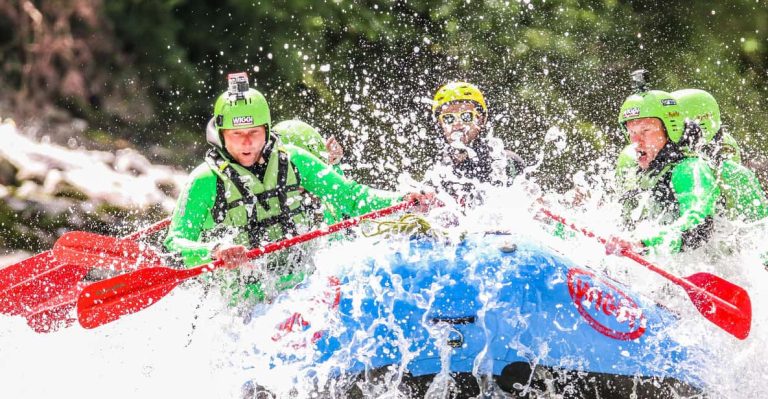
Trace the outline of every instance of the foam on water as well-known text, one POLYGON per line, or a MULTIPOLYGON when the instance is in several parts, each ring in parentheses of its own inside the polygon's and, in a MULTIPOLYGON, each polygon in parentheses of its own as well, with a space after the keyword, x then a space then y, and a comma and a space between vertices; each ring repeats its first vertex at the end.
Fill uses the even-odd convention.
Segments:
POLYGON ((0 368, 2 398, 48 398, 53 397, 112 398, 158 397, 162 395, 190 397, 234 397, 242 379, 230 371, 221 355, 231 343, 224 334, 228 317, 208 317, 220 310, 214 301, 203 302, 200 309, 196 309, 203 291, 199 287, 177 290, 155 306, 140 313, 94 330, 85 330, 77 325, 51 334, 37 335, 27 327, 23 319, 4 317, 0 320, 0 368), (200 316, 193 331, 192 324, 196 314, 200 316))
MULTIPOLYGON (((335 318, 329 306, 329 278, 340 273, 357 276, 345 289, 354 304, 362 301, 360 293, 369 288, 383 304, 392 298, 388 289, 409 296, 393 279, 393 287, 383 287, 360 265, 373 256, 379 268, 388 268, 386 257, 393 249, 407 246, 403 238, 385 242, 375 238, 330 243, 314 257, 316 271, 301 288, 279 295, 271 304, 257 305, 246 318, 227 307, 225 298, 214 289, 206 295, 198 283, 180 287, 151 308, 91 331, 75 326, 45 336, 32 332, 21 318, 0 317, 0 397, 14 398, 76 397, 81 398, 125 398, 171 396, 191 398, 238 398, 244 382, 253 380, 281 396, 308 397, 333 374, 334 361, 343 362, 364 354, 339 351, 333 361, 307 368, 314 360, 312 343, 315 331, 334 328, 335 318), (292 334, 278 327, 296 313, 313 315, 310 326, 303 330, 301 320, 294 320, 292 334)), ((768 372, 768 273, 762 268, 755 249, 765 242, 765 226, 740 226, 741 236, 727 241, 743 250, 734 255, 713 254, 702 251, 675 257, 652 257, 660 267, 682 276, 701 271, 713 272, 747 289, 752 298, 753 314, 752 332, 746 340, 739 341, 705 320, 693 307, 684 291, 629 260, 606 255, 597 242, 577 234, 565 241, 551 236, 529 212, 532 202, 524 190, 505 190, 489 195, 486 205, 458 218, 461 226, 449 229, 449 236, 456 241, 460 231, 508 230, 550 246, 580 264, 588 264, 629 285, 634 290, 655 299, 681 315, 681 322, 667 333, 683 346, 697 348, 690 353, 710 397, 762 397, 766 391, 764 377, 768 372)), ((602 234, 610 233, 616 223, 606 208, 588 205, 580 210, 563 211, 563 215, 602 234)), ((367 381, 361 385, 363 392, 376 397, 398 397, 396 388, 406 368, 402 363, 377 383, 367 381)), ((499 287, 482 283, 484 277, 468 271, 467 278, 480 280, 484 311, 495 306, 493 292, 499 287)), ((430 388, 432 394, 450 391, 453 382, 446 368, 430 388)), ((429 308, 431 298, 429 294, 412 297, 419 307, 429 308)), ((438 209, 431 216, 432 220, 449 221, 456 217, 438 209)), ((488 373, 480 355, 475 364, 475 375, 488 373)), ((430 334, 438 337, 449 332, 440 326, 431 326, 430 334)), ((398 345, 404 360, 410 357, 407 341, 398 345)), ((394 320, 383 319, 377 322, 394 328, 394 320)), ((451 282, 436 280, 434 290, 451 282)), ((366 340, 366 332, 360 332, 359 340, 366 340)), ((411 254, 416 262, 420 254, 411 254)))

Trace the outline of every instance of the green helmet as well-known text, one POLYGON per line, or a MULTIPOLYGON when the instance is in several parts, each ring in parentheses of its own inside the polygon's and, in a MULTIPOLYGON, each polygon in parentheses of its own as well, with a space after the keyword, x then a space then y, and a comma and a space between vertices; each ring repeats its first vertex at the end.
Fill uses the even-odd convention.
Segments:
POLYGON ((242 73, 228 75, 229 89, 218 97, 214 106, 213 118, 209 121, 206 131, 207 141, 217 147, 222 148, 223 144, 221 129, 238 129, 249 128, 266 125, 268 141, 271 124, 271 118, 268 104, 263 94, 256 90, 248 87, 247 75, 242 73))
POLYGON ((657 90, 650 90, 631 95, 625 100, 620 109, 618 121, 621 127, 626 131, 626 122, 630 120, 648 118, 656 118, 661 120, 668 136, 671 141, 675 143, 679 142, 682 137, 684 129, 684 118, 681 114, 680 108, 676 99, 669 93, 657 90))
POLYGON ((683 116, 686 121, 692 121, 697 123, 702 130, 704 142, 710 142, 721 127, 721 116, 719 106, 714 97, 709 93, 703 90, 695 89, 684 89, 670 93, 677 101, 683 116))
POLYGON ((282 143, 296 146, 306 150, 324 162, 328 163, 328 154, 323 137, 319 134, 315 128, 308 124, 299 120, 288 120, 276 124, 273 128, 273 132, 279 136, 282 143))

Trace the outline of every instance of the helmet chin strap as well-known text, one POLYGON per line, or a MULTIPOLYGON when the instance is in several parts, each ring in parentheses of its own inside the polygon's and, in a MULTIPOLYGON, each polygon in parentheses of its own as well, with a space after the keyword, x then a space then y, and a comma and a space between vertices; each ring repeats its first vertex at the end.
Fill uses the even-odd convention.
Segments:
POLYGON ((270 156, 274 146, 275 142, 274 140, 271 140, 271 136, 269 136, 265 139, 265 143, 260 152, 256 164, 260 164, 262 160, 265 162, 267 162, 270 156))

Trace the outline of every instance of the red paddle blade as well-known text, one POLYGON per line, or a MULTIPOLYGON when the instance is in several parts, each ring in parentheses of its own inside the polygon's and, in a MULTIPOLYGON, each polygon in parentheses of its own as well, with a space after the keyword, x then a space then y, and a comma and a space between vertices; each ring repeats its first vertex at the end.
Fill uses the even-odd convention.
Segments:
MULTIPOLYGON (((632 259, 641 265, 684 288, 697 309, 703 316, 729 333, 740 339, 744 339, 749 335, 752 317, 751 302, 748 294, 744 289, 717 276, 707 273, 697 273, 686 278, 681 278, 658 267, 633 251, 625 249, 620 254, 632 259)), ((607 240, 594 234, 590 231, 567 222, 563 217, 554 214, 547 209, 541 208, 542 213, 574 230, 579 231, 589 237, 593 237, 605 244, 607 240)))
POLYGON ((169 292, 185 279, 201 274, 205 270, 201 268, 179 270, 162 267, 155 267, 151 268, 143 268, 136 271, 91 284, 84 289, 77 302, 77 315, 79 323, 85 328, 92 329, 116 320, 125 315, 135 313, 152 305, 169 292))
POLYGON ((0 313, 16 315, 24 315, 51 299, 65 292, 83 278, 89 269, 77 263, 67 263, 56 260, 51 251, 47 251, 0 270, 0 313))
POLYGON ((135 241, 85 232, 74 231, 65 233, 57 241, 52 251, 57 259, 63 262, 78 264, 90 267, 115 271, 128 271, 137 269, 140 265, 144 267, 163 266, 161 258, 148 246, 135 241))
POLYGON ((28 324, 35 332, 42 333, 47 333, 56 331, 61 328, 65 328, 71 326, 76 320, 74 312, 75 304, 80 293, 87 284, 82 282, 72 286, 66 291, 44 303, 43 303, 25 315, 28 324))
MULTIPOLYGON (((104 236, 88 237, 82 246, 67 249, 54 256, 53 251, 47 251, 1 269, 0 270, 0 313, 16 315, 23 315, 29 318, 31 313, 36 314, 36 310, 58 300, 59 296, 65 295, 82 279, 93 266, 99 267, 98 262, 93 265, 84 263, 83 261, 94 261, 93 257, 87 257, 88 251, 83 249, 90 245, 105 245, 105 241, 96 239, 104 236)), ((168 226, 170 219, 166 219, 139 231, 131 234, 125 238, 134 239, 162 230, 168 226)), ((137 257, 127 260, 121 257, 119 261, 109 265, 113 270, 122 271, 130 267, 132 261, 139 261, 137 257)), ((158 259, 155 254, 141 250, 143 264, 157 264, 158 259)), ((65 241, 74 237, 66 233, 65 241)), ((137 253, 132 248, 128 247, 130 253, 137 253)))
POLYGON ((702 291, 691 288, 684 287, 696 308, 703 316, 729 333, 742 340, 748 337, 751 327, 752 313, 750 297, 744 289, 724 279, 712 274, 701 272, 687 277, 685 279, 704 290, 702 291), (719 298, 722 302, 715 299, 719 298))
MULTIPOLYGON (((189 269, 179 270, 161 267, 141 269, 95 283, 85 288, 78 299, 77 306, 78 321, 85 328, 94 328, 118 319, 124 315, 137 312, 150 306, 166 295, 182 281, 223 266, 223 261, 219 261, 189 269)), ((392 206, 340 222, 323 229, 316 230, 250 250, 246 255, 250 259, 273 252, 359 224, 361 220, 373 219, 390 214, 414 205, 412 202, 403 202, 392 206)))

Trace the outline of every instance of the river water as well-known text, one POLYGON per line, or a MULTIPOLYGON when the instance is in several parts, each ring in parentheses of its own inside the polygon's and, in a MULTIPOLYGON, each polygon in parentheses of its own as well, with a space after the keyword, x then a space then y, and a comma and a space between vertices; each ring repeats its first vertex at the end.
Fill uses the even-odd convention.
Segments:
MULTIPOLYGON (((333 318, 321 304, 328 291, 328 278, 339 273, 347 273, 364 259, 383 259, 399 245, 404 245, 403 237, 384 242, 379 237, 345 241, 324 241, 314 258, 315 272, 303 287, 277 296, 271 305, 259 305, 245 312, 228 307, 224 294, 215 289, 206 291, 200 283, 194 282, 181 286, 150 308, 93 330, 86 330, 77 325, 49 334, 38 334, 29 329, 21 317, 0 316, 0 398, 127 398, 168 396, 190 398, 238 398, 245 382, 254 380, 281 396, 313 397, 310 387, 329 370, 317 367, 312 373, 313 382, 297 380, 297 376, 307 377, 301 362, 281 364, 275 356, 278 352, 310 353, 313 348, 295 340, 275 340, 282 331, 277 327, 293 312, 316 315, 302 340, 317 329, 326 328, 333 318)), ((564 240, 550 235, 551 226, 532 218, 530 196, 519 190, 493 192, 485 205, 457 219, 460 225, 445 229, 450 239, 458 240, 461 233, 471 231, 505 230, 550 247, 579 264, 589 265, 626 284, 634 291, 650 296, 682 316, 670 334, 676 342, 691 349, 691 355, 708 397, 725 398, 766 397, 765 376, 768 372, 768 273, 760 264, 755 248, 765 242, 763 225, 720 232, 717 238, 742 251, 727 255, 704 250, 678 256, 655 256, 650 258, 661 268, 682 276, 702 271, 711 272, 747 289, 751 297, 753 310, 752 331, 747 339, 739 340, 717 328, 698 314, 683 291, 629 260, 606 255, 600 244, 579 234, 564 240)), ((610 233, 615 223, 609 206, 587 203, 578 208, 563 208, 550 201, 550 206, 582 225, 603 234, 610 233)), ((372 396, 397 397, 394 386, 383 383, 372 396)), ((435 226, 453 218, 439 209, 429 216, 435 226)))

